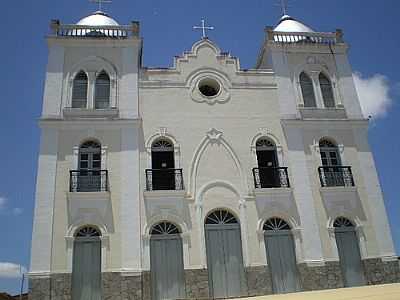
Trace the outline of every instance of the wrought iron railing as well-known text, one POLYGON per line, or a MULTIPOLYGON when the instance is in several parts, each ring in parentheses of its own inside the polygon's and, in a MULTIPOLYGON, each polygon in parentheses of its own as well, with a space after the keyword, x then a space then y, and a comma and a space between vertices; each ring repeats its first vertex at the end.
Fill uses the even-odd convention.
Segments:
POLYGON ((108 191, 108 170, 71 170, 70 173, 70 192, 104 192, 108 191))
POLYGON ((288 174, 287 167, 263 167, 259 168, 253 168, 253 176, 254 180, 255 188, 279 188, 283 187, 286 188, 290 187, 289 177, 288 174))
POLYGON ((145 169, 146 177, 146 188, 148 191, 161 190, 184 190, 183 175, 182 169, 145 169))
POLYGON ((50 27, 54 35, 60 37, 67 37, 90 38, 105 38, 122 39, 126 39, 134 37, 139 37, 139 22, 132 22, 131 25, 125 26, 117 25, 119 26, 89 26, 85 25, 65 24, 60 24, 60 20, 52 20, 50 27))
POLYGON ((348 186, 353 186, 355 185, 352 172, 350 166, 322 166, 318 168, 321 185, 323 187, 348 186))

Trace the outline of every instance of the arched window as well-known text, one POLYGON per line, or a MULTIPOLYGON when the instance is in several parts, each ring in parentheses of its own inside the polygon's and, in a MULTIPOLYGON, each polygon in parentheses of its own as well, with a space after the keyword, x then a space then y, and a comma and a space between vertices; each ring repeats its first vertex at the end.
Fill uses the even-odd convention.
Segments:
POLYGON ((247 288, 245 272, 243 261, 240 225, 239 222, 233 214, 224 209, 219 209, 211 212, 205 219, 205 235, 208 271, 209 275, 209 299, 238 297, 247 295, 247 288))
POLYGON ((231 213, 225 210, 215 210, 208 215, 205 223, 211 225, 211 224, 215 225, 222 224, 238 224, 238 221, 235 216, 231 213))
POLYGON ((253 170, 258 173, 253 174, 255 178, 256 182, 256 187, 265 188, 280 187, 282 186, 280 178, 279 162, 278 161, 276 146, 274 142, 267 138, 263 137, 256 141, 256 153, 258 165, 258 169, 253 170))
POLYGON ((78 192, 97 192, 102 191, 106 189, 107 181, 106 175, 102 176, 101 167, 101 146, 98 142, 94 141, 87 141, 80 146, 79 153, 79 158, 78 167, 77 178, 75 178, 76 190, 78 192))
POLYGON ((329 78, 322 73, 320 73, 319 78, 320 86, 324 104, 325 107, 330 108, 335 107, 335 104, 333 92, 331 81, 330 82, 329 78))
POLYGON ((265 222, 263 227, 264 231, 264 238, 269 267, 271 272, 273 289, 274 293, 285 293, 299 291, 301 287, 297 266, 294 241, 290 226, 286 221, 280 218, 275 217, 269 219, 265 222))
POLYGON ((274 217, 267 220, 264 224, 263 229, 267 231, 291 230, 289 229, 291 229, 288 223, 284 220, 283 219, 274 217))
POLYGON ((150 230, 151 235, 150 244, 150 269, 152 292, 152 299, 156 300, 163 299, 181 299, 186 298, 184 274, 183 249, 179 228, 174 224, 167 221, 163 221, 156 224, 150 230))
POLYGON ((95 95, 94 99, 95 109, 105 109, 110 107, 110 79, 108 74, 104 71, 103 71, 97 76, 95 84, 95 95))
POLYGON ((91 299, 96 300, 101 300, 101 242, 100 238, 101 234, 97 228, 90 226, 85 226, 78 230, 78 231, 75 235, 73 253, 72 282, 72 299, 81 300, 91 299))
POLYGON ((88 82, 88 78, 85 72, 81 71, 75 76, 75 77, 73 81, 72 96, 71 107, 74 108, 86 108, 87 106, 87 100, 88 82))
POLYGON ((303 98, 304 106, 307 107, 316 107, 316 100, 314 90, 313 83, 310 77, 304 72, 303 71, 300 75, 300 84, 303 98))
POLYGON ((175 179, 175 165, 174 150, 173 143, 166 139, 158 139, 152 144, 151 151, 151 160, 152 164, 151 177, 151 184, 153 190, 175 190, 176 186, 175 179))
POLYGON ((179 228, 174 224, 169 222, 164 221, 154 225, 151 229, 151 235, 162 235, 179 234, 180 232, 179 228))
POLYGON ((348 287, 364 285, 365 283, 364 272, 362 264, 358 240, 354 225, 349 219, 342 217, 338 217, 334 222, 335 233, 335 237, 338 250, 339 258, 345 286, 348 287))
POLYGON ((335 143, 327 139, 321 139, 319 143, 319 148, 321 157, 322 165, 325 166, 340 166, 341 164, 339 149, 335 143))

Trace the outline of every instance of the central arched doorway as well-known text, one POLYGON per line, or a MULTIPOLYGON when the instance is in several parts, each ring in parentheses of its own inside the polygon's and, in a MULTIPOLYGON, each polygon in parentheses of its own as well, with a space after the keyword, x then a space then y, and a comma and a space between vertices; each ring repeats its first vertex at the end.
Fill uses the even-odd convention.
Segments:
POLYGON ((226 210, 219 209, 212 212, 206 217, 205 224, 205 230, 206 246, 209 281, 210 297, 215 298, 223 298, 243 296, 246 295, 246 279, 243 261, 241 236, 240 225, 236 217, 226 210))
POLYGON ((101 240, 100 238, 101 234, 99 230, 92 226, 85 226, 80 229, 77 232, 74 239, 73 258, 72 275, 72 300, 101 300, 101 240))
POLYGON ((271 218, 266 221, 263 227, 265 244, 269 267, 271 272, 272 280, 272 285, 274 293, 286 293, 300 291, 301 288, 299 275, 297 267, 295 250, 295 246, 291 229, 288 223, 282 219, 278 218, 271 218))
POLYGON ((177 226, 169 222, 163 221, 153 226, 151 230, 150 249, 150 264, 151 274, 152 296, 152 300, 169 299, 182 299, 186 297, 185 288, 184 272, 183 251, 181 232, 177 226))

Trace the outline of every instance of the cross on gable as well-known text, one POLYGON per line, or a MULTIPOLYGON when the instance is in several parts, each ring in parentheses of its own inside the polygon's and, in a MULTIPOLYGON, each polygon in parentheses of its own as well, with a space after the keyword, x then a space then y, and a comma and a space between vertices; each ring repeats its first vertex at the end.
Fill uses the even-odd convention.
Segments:
POLYGON ((201 21, 201 26, 193 26, 193 29, 198 30, 202 30, 202 37, 203 39, 207 38, 207 30, 212 30, 216 29, 212 26, 207 26, 205 25, 205 21, 203 18, 201 21))
POLYGON ((107 4, 112 3, 112 0, 90 0, 90 2, 95 3, 97 3, 99 6, 99 11, 103 10, 102 9, 102 4, 107 4))

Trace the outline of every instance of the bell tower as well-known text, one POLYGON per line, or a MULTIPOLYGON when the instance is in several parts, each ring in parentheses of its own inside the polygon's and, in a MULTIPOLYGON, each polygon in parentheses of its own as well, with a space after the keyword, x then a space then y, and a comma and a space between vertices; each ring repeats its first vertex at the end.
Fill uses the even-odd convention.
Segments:
POLYGON ((36 200, 32 244, 30 279, 32 299, 52 299, 53 283, 61 276, 65 277, 62 282, 70 283, 73 270, 73 250, 78 234, 83 228, 91 228, 101 240, 101 270, 124 270, 132 273, 140 269, 140 245, 134 242, 140 240, 139 205, 139 151, 138 142, 141 123, 138 108, 138 78, 141 65, 142 41, 139 34, 139 22, 133 22, 128 25, 122 25, 102 11, 97 11, 74 24, 64 24, 57 20, 50 21, 51 31, 47 39, 49 53, 44 92, 42 114, 40 119, 41 137, 36 190, 36 200), (110 255, 110 248, 120 255, 110 255))

